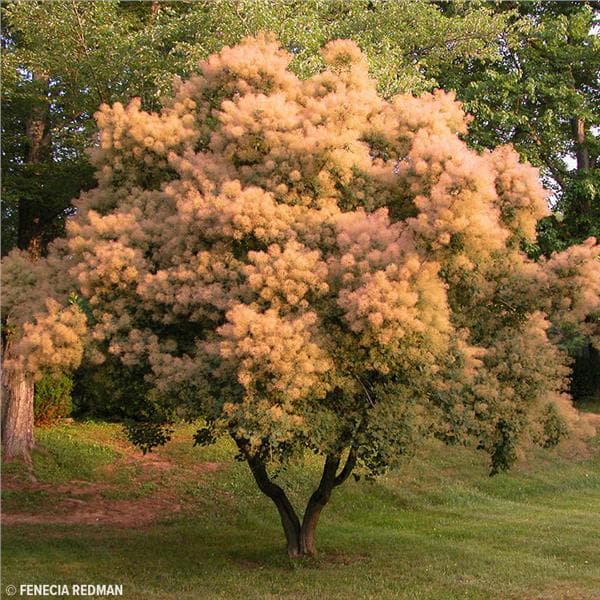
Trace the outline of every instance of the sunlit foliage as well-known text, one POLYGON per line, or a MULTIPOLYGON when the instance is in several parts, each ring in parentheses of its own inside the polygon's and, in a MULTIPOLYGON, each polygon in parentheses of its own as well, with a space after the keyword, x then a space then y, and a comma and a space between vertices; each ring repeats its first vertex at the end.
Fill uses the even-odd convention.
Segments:
MULTIPOLYGON (((306 448, 330 457, 353 451, 359 472, 377 474, 411 451, 422 436, 436 435, 450 443, 473 441, 490 452, 493 470, 508 468, 527 439, 548 443, 543 416, 560 414, 578 428, 582 424, 564 391, 569 369, 561 341, 566 326, 589 337, 600 306, 598 247, 593 239, 539 264, 527 258, 521 246, 534 240, 536 221, 547 213, 545 195, 535 168, 520 162, 508 146, 479 154, 463 142, 469 120, 452 94, 382 98, 357 45, 350 41, 333 41, 323 48, 324 71, 302 81, 287 68, 292 57, 266 35, 226 48, 200 64, 199 74, 176 84, 173 96, 158 113, 145 112, 139 103, 103 105, 98 112, 99 144, 90 154, 99 178, 99 188, 81 195, 68 228, 65 267, 88 312, 88 355, 98 363, 108 356, 145 375, 154 424, 180 416, 205 418, 208 426, 197 437, 202 442, 228 431, 253 455, 279 462, 306 448)), ((82 313, 77 306, 62 310, 50 299, 47 314, 25 325, 21 349, 31 370, 51 365, 62 347, 65 363, 75 362, 65 327, 80 335, 82 313)), ((10 258, 17 271, 19 255, 10 258)))

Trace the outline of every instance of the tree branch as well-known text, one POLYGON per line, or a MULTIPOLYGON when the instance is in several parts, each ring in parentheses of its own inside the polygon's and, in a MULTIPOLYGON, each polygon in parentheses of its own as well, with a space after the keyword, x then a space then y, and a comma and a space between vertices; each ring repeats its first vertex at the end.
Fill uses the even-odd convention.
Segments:
POLYGON ((349 452, 346 462, 342 470, 335 478, 333 483, 334 487, 336 487, 344 483, 351 473, 354 468, 356 464, 356 451, 354 447, 352 447, 349 452))
POLYGON ((367 388, 360 378, 355 374, 354 375, 355 379, 357 380, 363 389, 366 395, 368 401, 371 406, 374 407, 375 405, 374 401, 372 399, 368 389, 367 388))

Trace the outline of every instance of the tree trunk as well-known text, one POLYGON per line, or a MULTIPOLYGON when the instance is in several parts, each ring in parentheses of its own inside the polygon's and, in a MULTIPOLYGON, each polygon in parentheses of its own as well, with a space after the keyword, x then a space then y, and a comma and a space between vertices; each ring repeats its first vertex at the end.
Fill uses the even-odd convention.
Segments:
POLYGON ((301 555, 316 556, 317 552, 316 547, 316 527, 322 510, 329 500, 335 483, 337 469, 340 461, 339 457, 328 455, 326 459, 320 484, 310 498, 306 508, 302 524, 301 533, 301 555))
MULTIPOLYGON (((46 96, 50 79, 46 74, 34 72, 32 80, 39 88, 39 101, 33 106, 25 124, 29 148, 26 157, 26 164, 31 165, 38 165, 50 159, 51 155, 50 133, 49 118, 50 120, 49 108, 46 96)), ((20 249, 27 250, 33 259, 39 258, 42 248, 42 227, 40 207, 33 202, 20 199, 18 209, 18 223, 17 244, 20 249)), ((33 176, 42 176, 34 171, 33 176)))
POLYGON ((296 558, 300 556, 300 522, 292 505, 282 488, 270 480, 264 463, 258 455, 252 455, 249 450, 247 441, 243 439, 232 436, 238 447, 246 459, 249 465, 253 476, 260 490, 273 501, 279 513, 286 538, 287 553, 292 558, 296 558))
POLYGON ((256 482, 263 493, 269 497, 274 503, 279 513, 286 540, 287 553, 291 558, 295 558, 301 555, 300 533, 301 529, 299 520, 294 509, 282 488, 270 480, 267 475, 266 469, 263 464, 252 459, 249 463, 256 482))
MULTIPOLYGON (((20 457, 30 464, 34 440, 33 434, 34 416, 33 402, 34 394, 34 381, 20 369, 11 365, 2 370, 2 418, 1 435, 3 455, 4 460, 20 457)), ((32 77, 33 83, 39 87, 39 101, 33 105, 25 126, 29 145, 26 157, 26 163, 32 166, 31 176, 40 177, 41 173, 36 166, 51 159, 50 117, 47 93, 50 79, 46 73, 34 72, 32 77)), ((17 244, 20 249, 27 250, 33 262, 38 259, 42 252, 42 215, 39 204, 20 198, 18 208, 18 221, 17 244)), ((11 357, 10 342, 4 351, 4 357, 11 357)))
POLYGON ((340 463, 340 456, 334 455, 327 455, 320 484, 316 491, 312 495, 307 505, 302 523, 300 544, 301 548, 301 554, 307 556, 317 556, 316 541, 316 529, 320 515, 322 510, 329 501, 333 489, 345 482, 352 472, 356 463, 356 453, 355 448, 350 448, 345 465, 340 473, 336 475, 338 467, 340 463))
POLYGON ((29 206, 29 202, 20 200, 18 208, 18 220, 17 243, 18 248, 27 251, 32 260, 36 260, 42 256, 42 230, 40 217, 37 213, 38 207, 29 206))
POLYGON ((575 144, 575 148, 577 164, 577 170, 586 170, 590 168, 590 164, 589 153, 586 142, 586 129, 584 119, 573 117, 571 120, 571 124, 573 136, 573 140, 575 144))
POLYGON ((26 375, 21 368, 10 366, 2 370, 2 414, 3 418, 1 432, 3 460, 11 460, 15 458, 23 459, 26 463, 31 464, 31 452, 34 446, 33 428, 34 418, 34 384, 32 378, 26 375))
POLYGON ((340 462, 340 455, 327 455, 320 484, 310 498, 301 523, 291 503, 282 488, 269 479, 264 461, 260 458, 260 454, 250 454, 248 441, 232 436, 242 454, 246 459, 256 482, 260 490, 273 501, 279 513, 286 538, 287 551, 289 558, 298 558, 304 556, 309 556, 313 557, 317 555, 316 542, 316 529, 321 512, 330 499, 333 489, 344 482, 353 470, 356 460, 356 454, 353 447, 349 452, 345 465, 341 472, 336 475, 340 462))

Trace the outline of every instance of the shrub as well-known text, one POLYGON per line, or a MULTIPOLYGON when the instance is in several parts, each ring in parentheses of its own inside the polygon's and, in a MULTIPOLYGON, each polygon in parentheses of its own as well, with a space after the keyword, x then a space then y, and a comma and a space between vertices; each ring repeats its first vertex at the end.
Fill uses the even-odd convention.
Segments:
POLYGON ((52 423, 71 414, 72 406, 72 398, 73 380, 70 375, 63 373, 56 373, 46 372, 42 377, 35 385, 34 402, 34 419, 36 425, 47 425, 52 423))

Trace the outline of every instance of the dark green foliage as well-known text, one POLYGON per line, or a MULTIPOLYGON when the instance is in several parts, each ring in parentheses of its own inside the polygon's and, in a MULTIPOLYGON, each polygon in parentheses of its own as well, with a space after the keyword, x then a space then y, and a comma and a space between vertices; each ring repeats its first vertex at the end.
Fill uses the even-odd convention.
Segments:
POLYGON ((491 455, 490 476, 506 471, 513 465, 517 458, 518 432, 514 423, 502 419, 497 422, 494 438, 493 447, 491 455))
POLYGON ((91 165, 83 158, 53 162, 33 164, 23 163, 10 165, 5 163, 3 153, 2 202, 2 254, 4 255, 15 246, 25 247, 25 241, 38 236, 43 250, 55 238, 63 235, 66 220, 73 211, 71 202, 82 191, 90 189, 96 185, 91 165))
POLYGON ((546 409, 544 416, 543 438, 542 442, 543 448, 550 448, 556 446, 568 433, 568 428, 563 418, 558 412, 554 404, 549 404, 546 409))
POLYGON ((587 343, 580 351, 575 354, 570 389, 570 393, 576 402, 581 401, 600 400, 600 351, 587 343))
POLYGON ((144 454, 159 446, 161 446, 170 441, 173 430, 171 426, 161 423, 125 421, 125 432, 129 440, 136 446, 141 449, 144 454))
POLYGON ((579 243, 592 236, 600 240, 600 169, 596 168, 591 170, 578 171, 573 174, 556 206, 554 214, 539 221, 537 228, 538 233, 537 243, 527 250, 530 256, 537 258, 542 254, 548 256, 553 252, 560 252, 575 243, 579 243))
POLYGON ((214 425, 213 427, 209 422, 208 426, 198 429, 194 436, 194 445, 203 446, 208 446, 216 443, 217 439, 215 436, 214 425))
POLYGON ((144 379, 143 374, 134 369, 125 367, 114 359, 110 358, 100 365, 84 365, 74 374, 75 384, 73 394, 75 415, 121 421, 128 419, 143 420, 153 416, 146 413, 151 403, 147 400, 148 386, 144 379))
POLYGON ((123 422, 127 437, 145 453, 157 446, 165 444, 170 439, 171 425, 176 419, 176 414, 165 399, 156 399, 149 392, 149 387, 142 372, 133 368, 127 368, 114 359, 110 358, 100 365, 84 365, 76 373, 74 394, 75 414, 80 417, 90 417, 123 422))
POLYGON ((558 223, 558 236, 565 247, 582 241, 591 236, 600 239, 600 168, 575 172, 557 207, 562 213, 562 217, 558 223))
POLYGON ((36 425, 47 425, 70 415, 72 407, 72 397, 73 381, 71 376, 63 373, 47 373, 35 384, 34 403, 34 417, 36 425))

